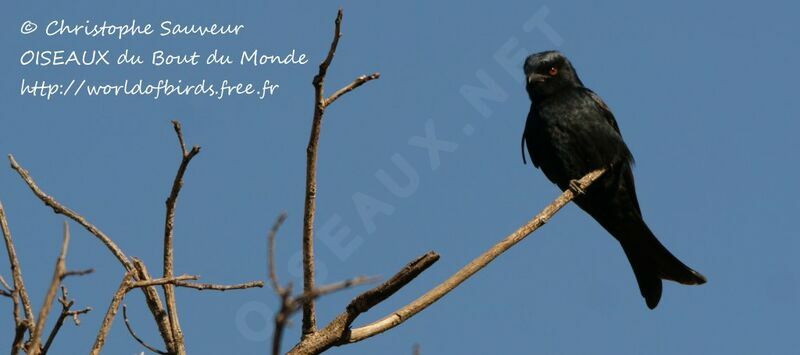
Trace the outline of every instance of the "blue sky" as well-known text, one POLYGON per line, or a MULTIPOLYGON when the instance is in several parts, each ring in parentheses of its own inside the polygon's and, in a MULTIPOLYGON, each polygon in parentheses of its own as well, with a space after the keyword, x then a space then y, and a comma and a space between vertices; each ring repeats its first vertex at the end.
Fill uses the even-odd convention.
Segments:
MULTIPOLYGON (((519 140, 529 106, 515 54, 561 49, 572 61, 585 84, 601 95, 613 110, 637 162, 634 173, 645 220, 668 248, 710 280, 700 288, 666 284, 660 306, 652 312, 646 308, 621 248, 592 219, 573 206, 433 306, 392 331, 330 354, 408 354, 416 342, 425 354, 543 353, 550 354, 788 354, 800 347, 796 333, 800 311, 799 245, 795 224, 798 207, 798 104, 796 86, 799 59, 797 3, 768 1, 757 4, 683 1, 657 4, 637 2, 530 2, 441 4, 425 2, 358 2, 192 1, 122 3, 34 1, 4 4, 0 66, 0 153, 13 153, 45 190, 95 223, 130 255, 142 258, 152 271, 159 269, 164 201, 180 157, 169 120, 180 119, 188 143, 204 146, 188 173, 176 216, 175 272, 201 274, 203 281, 229 283, 265 278, 265 233, 279 211, 290 215, 278 239, 278 271, 282 280, 300 284, 299 259, 306 145, 312 110, 312 77, 329 44, 333 17, 339 4, 345 9, 342 41, 328 77, 329 91, 359 75, 379 71, 383 77, 338 100, 325 116, 319 155, 318 229, 326 224, 351 246, 345 249, 331 237, 317 243, 319 283, 331 282, 361 274, 390 276, 408 261, 431 249, 443 255, 437 264, 389 300, 358 319, 357 324, 372 321, 419 296, 535 214, 559 193, 537 169, 521 163, 519 140), (259 49, 283 54, 294 49, 309 56, 308 65, 251 67, 22 67, 19 54, 31 50, 232 51, 259 49), (19 94, 21 79, 54 81, 147 79, 274 81, 282 85, 276 95, 261 100, 242 96, 219 100, 203 97, 55 97, 49 100, 19 94), (245 24, 242 34, 231 38, 155 38, 129 39, 22 36, 18 28, 27 19, 41 24, 61 18, 70 21, 217 23, 245 24), (409 140, 426 135, 427 129, 449 144, 436 161, 409 140), (493 82, 495 95, 475 106, 463 92, 493 82), (367 200, 381 211, 365 222, 358 209, 367 200), (387 187, 386 176, 396 180, 402 191, 387 187), (410 183, 400 167, 413 172, 410 183)), ((266 353, 277 301, 269 288, 221 294, 179 290, 177 296, 190 354, 266 353)), ((59 246, 61 220, 35 198, 10 168, 0 169, 0 197, 6 210, 34 305, 40 306, 59 246)), ((55 344, 61 353, 81 353, 89 348, 123 270, 98 241, 74 224, 68 264, 71 268, 96 267, 97 273, 65 282, 78 305, 94 307, 79 328, 67 324, 55 344)), ((134 327, 150 342, 161 345, 139 292, 126 297, 134 327)), ((131 354, 141 351, 118 318, 108 339, 106 353, 131 354)), ((322 324, 338 314, 357 290, 322 298, 318 307, 322 324)), ((0 299, 0 334, 11 334, 10 302, 0 299)), ((299 317, 284 340, 287 350, 298 336, 299 317)), ((0 348, 8 348, 10 335, 0 336, 0 348)), ((10 280, 7 266, 0 273, 10 280)))

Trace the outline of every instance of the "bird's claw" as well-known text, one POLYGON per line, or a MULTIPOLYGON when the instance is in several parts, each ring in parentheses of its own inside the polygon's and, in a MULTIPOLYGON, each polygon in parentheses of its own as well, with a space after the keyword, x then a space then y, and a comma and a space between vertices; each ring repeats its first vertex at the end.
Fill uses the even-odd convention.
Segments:
POLYGON ((585 192, 578 181, 573 179, 574 180, 570 180, 569 184, 569 188, 574 194, 579 195, 583 195, 586 193, 585 192))

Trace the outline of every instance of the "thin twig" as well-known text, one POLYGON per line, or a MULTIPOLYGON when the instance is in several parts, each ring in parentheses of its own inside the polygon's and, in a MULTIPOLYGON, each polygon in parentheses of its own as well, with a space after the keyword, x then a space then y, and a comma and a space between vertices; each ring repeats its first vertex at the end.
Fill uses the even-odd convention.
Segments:
POLYGON ((94 355, 99 354, 105 342, 105 339, 122 300, 129 289, 129 280, 133 277, 134 273, 132 270, 125 273, 125 274, 117 290, 114 295, 107 311, 104 317, 94 343, 89 354, 94 355))
MULTIPOLYGON (((173 275, 173 233, 174 227, 175 209, 178 197, 183 184, 183 177, 192 158, 200 152, 200 146, 194 146, 191 150, 187 152, 183 137, 180 123, 177 121, 172 121, 173 126, 179 141, 182 157, 181 162, 173 182, 170 194, 166 201, 166 210, 164 240, 163 261, 163 278, 171 278, 173 275)), ((169 283, 163 285, 167 312, 172 330, 174 346, 178 354, 186 353, 182 331, 179 322, 173 284, 169 283)))
POLYGON ((90 269, 76 270, 70 270, 66 271, 61 275, 62 279, 72 276, 82 276, 90 274, 96 271, 92 268, 88 268, 90 269))
POLYGON ((154 347, 147 344, 135 333, 130 324, 127 315, 126 306, 124 303, 122 307, 123 311, 123 316, 124 322, 131 336, 144 347, 153 352, 159 354, 165 355, 170 353, 159 350, 154 347))
POLYGON ((349 288, 369 283, 375 282, 380 278, 374 276, 370 277, 366 276, 358 276, 358 277, 326 285, 316 288, 310 292, 305 292, 295 297, 294 300, 295 307, 301 307, 308 299, 316 299, 322 296, 349 288))
MULTIPOLYGON (((32 307, 23 281, 21 270, 12 239, 10 230, 2 203, 0 201, 0 228, 4 237, 5 244, 12 274, 12 281, 14 286, 13 290, 17 293, 18 297, 12 297, 15 308, 21 301, 26 320, 28 320, 26 329, 32 334, 34 330, 34 319, 32 307)), ((18 312, 15 312, 15 326, 19 326, 21 323, 18 312)), ((3 286, 8 287, 5 281, 3 286)))
POLYGON ((349 84, 335 92, 326 99, 324 101, 323 106, 327 107, 336 100, 343 95, 357 88, 367 82, 373 80, 380 78, 380 74, 376 72, 369 75, 362 75, 355 79, 349 84))
POLYGON ((72 317, 77 327, 80 323, 78 315, 90 312, 93 308, 89 307, 79 310, 71 310, 71 308, 74 304, 74 300, 69 300, 66 288, 67 287, 61 286, 62 295, 58 300, 62 307, 61 312, 53 328, 50 333, 42 350, 41 354, 44 355, 48 352, 56 336, 63 325, 64 322, 67 317, 72 317))
POLYGON ((170 285, 174 285, 181 281, 193 280, 197 280, 199 277, 195 275, 179 275, 179 276, 159 278, 160 279, 150 279, 142 281, 138 281, 130 283, 129 288, 147 287, 156 286, 170 285))
POLYGON ((11 287, 1 275, 0 276, 0 285, 2 285, 9 293, 13 291, 13 290, 11 287))
POLYGON ((2 276, 0 276, 0 285, 5 289, 0 290, 0 295, 5 296, 11 298, 12 296, 13 290, 10 286, 2 276))
POLYGON ((274 263, 274 246, 277 233, 287 216, 285 212, 282 212, 277 218, 269 232, 267 238, 268 245, 267 249, 268 275, 272 287, 275 292, 279 294, 282 294, 282 289, 276 275, 274 263))
POLYGON ((108 236, 95 226, 87 221, 86 219, 74 211, 61 204, 52 197, 42 191, 29 174, 29 172, 20 166, 10 153, 8 156, 11 166, 20 176, 37 197, 48 206, 52 208, 55 213, 64 215, 73 220, 85 228, 93 235, 97 237, 111 252, 122 264, 126 270, 131 270, 132 266, 129 260, 118 246, 108 236))
POLYGON ((191 288, 202 291, 205 290, 224 291, 244 289, 253 288, 261 288, 265 285, 263 281, 254 281, 238 284, 231 285, 227 285, 204 283, 198 283, 179 281, 174 283, 175 286, 182 287, 191 288))
MULTIPOLYGON (((572 190, 566 190, 532 219, 459 270, 452 276, 412 302, 396 310, 380 320, 359 328, 350 329, 350 326, 357 316, 387 298, 405 284, 391 285, 394 278, 403 277, 410 265, 385 283, 356 297, 348 306, 345 312, 339 315, 324 328, 303 339, 288 354, 317 354, 331 347, 360 341, 381 333, 402 323, 440 299, 493 260, 543 225, 576 196, 572 190)), ((585 190, 606 171, 602 169, 588 173, 577 182, 581 190, 585 190)), ((411 280, 406 276, 406 283, 411 280)))
POLYGON ((31 337, 30 343, 28 347, 28 354, 39 354, 41 350, 39 346, 43 329, 48 315, 52 305, 56 297, 56 294, 66 269, 65 261, 67 253, 70 238, 69 227, 66 221, 63 222, 63 239, 60 252, 57 258, 56 263, 51 282, 45 297, 44 303, 40 309, 34 331, 31 337))
POLYGON ((7 297, 12 298, 13 289, 10 286, 2 276, 0 276, 0 285, 5 289, 0 290, 0 295, 7 297))

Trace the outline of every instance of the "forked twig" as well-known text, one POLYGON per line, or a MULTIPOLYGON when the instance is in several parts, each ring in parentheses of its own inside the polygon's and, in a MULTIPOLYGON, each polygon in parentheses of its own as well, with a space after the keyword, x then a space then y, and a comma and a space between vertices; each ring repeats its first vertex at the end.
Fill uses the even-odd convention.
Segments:
MULTIPOLYGON (((321 129, 322 118, 328 105, 347 93, 369 81, 379 78, 379 73, 375 73, 358 77, 353 82, 338 90, 328 98, 324 98, 324 81, 329 67, 336 52, 341 34, 341 25, 343 13, 339 8, 335 22, 333 37, 330 48, 324 60, 320 63, 318 72, 312 81, 315 91, 315 104, 309 141, 307 148, 306 171, 306 182, 303 233, 303 267, 304 271, 303 286, 304 292, 310 292, 315 289, 314 280, 313 230, 314 226, 317 187, 316 180, 316 169, 318 145, 321 129)), ((307 336, 316 330, 316 321, 313 298, 304 303, 303 312, 302 335, 307 336)))
POLYGON ((72 317, 76 326, 80 324, 79 315, 90 312, 93 308, 89 307, 78 310, 71 310, 71 308, 74 304, 74 300, 69 300, 66 288, 67 287, 61 286, 62 296, 58 300, 62 307, 62 309, 56 322, 48 337, 42 350, 41 354, 44 355, 48 352, 56 336, 63 325, 64 322, 67 317, 72 317))

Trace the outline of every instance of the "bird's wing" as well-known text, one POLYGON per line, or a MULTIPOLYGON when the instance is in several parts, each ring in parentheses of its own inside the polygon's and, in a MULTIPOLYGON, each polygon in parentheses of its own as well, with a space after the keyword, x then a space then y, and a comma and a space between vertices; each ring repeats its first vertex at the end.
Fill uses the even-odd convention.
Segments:
MULTIPOLYGON (((636 194, 633 174, 630 166, 626 166, 620 171, 623 175, 619 177, 624 181, 620 182, 626 191, 624 191, 629 197, 633 205, 639 214, 641 214, 640 208, 636 194)), ((621 132, 614 116, 610 109, 600 97, 600 96, 589 89, 585 89, 587 93, 601 111, 608 124, 621 136, 621 132)), ((626 148, 628 161, 632 165, 634 161, 632 154, 626 148)))
POLYGON ((603 113, 608 123, 620 134, 620 130, 613 114, 610 109, 602 99, 596 93, 589 89, 584 89, 589 96, 603 113))
MULTIPOLYGON (((617 133, 620 137, 622 136, 617 122, 613 114, 607 104, 594 92, 588 88, 584 88, 585 92, 589 97, 595 104, 597 108, 601 111, 606 121, 617 133)), ((626 151, 627 159, 631 165, 635 165, 635 161, 630 151, 626 151)), ((625 149, 627 150, 627 146, 625 149)))

